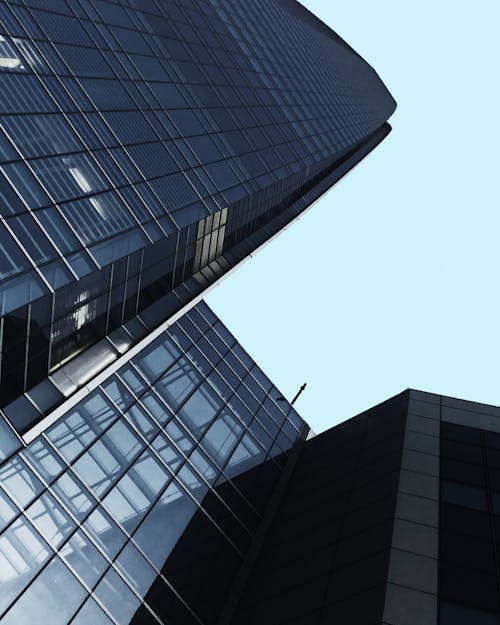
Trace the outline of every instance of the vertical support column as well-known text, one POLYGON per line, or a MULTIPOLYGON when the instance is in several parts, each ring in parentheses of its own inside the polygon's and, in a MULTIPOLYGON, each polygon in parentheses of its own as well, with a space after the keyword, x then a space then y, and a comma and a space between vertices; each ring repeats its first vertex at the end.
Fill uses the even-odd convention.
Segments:
POLYGON ((383 616, 383 625, 438 625, 438 554, 439 483, 440 396, 414 391, 410 392, 394 524, 388 574, 388 581, 383 616))

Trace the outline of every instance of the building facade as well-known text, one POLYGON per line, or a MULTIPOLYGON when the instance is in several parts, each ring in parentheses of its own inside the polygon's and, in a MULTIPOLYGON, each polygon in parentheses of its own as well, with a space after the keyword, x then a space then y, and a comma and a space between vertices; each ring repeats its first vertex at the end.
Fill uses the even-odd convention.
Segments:
POLYGON ((352 625, 499 625, 500 408, 409 390, 321 434, 308 438, 308 427, 205 304, 200 304, 163 332, 63 414, 27 445, 13 452, 7 435, 0 440, 5 459, 0 465, 0 622, 15 625, 34 622, 111 624, 324 625, 337 622, 352 625))
POLYGON ((106 378, 80 402, 64 409, 64 413, 28 445, 13 451, 11 436, 0 437, 3 460, 0 465, 0 623, 16 625, 38 623, 100 625, 136 623, 216 623, 234 581, 258 533, 296 442, 306 436, 307 426, 288 403, 275 401, 281 395, 205 304, 199 304, 106 378))
POLYGON ((0 408, 19 401, 12 411, 15 428, 22 431, 41 416, 16 424, 15 413, 44 412, 52 405, 86 382, 82 369, 95 369, 118 357, 121 343, 136 343, 148 330, 133 321, 161 300, 162 321, 178 311, 297 216, 378 144, 390 130, 386 122, 395 108, 394 101, 372 68, 336 35, 297 3, 286 0, 245 2, 241 0, 121 0, 6 0, 0 4, 0 281, 0 353, 0 408), (129 322, 126 339, 115 336, 129 322), (73 360, 69 373, 60 370, 73 360), (50 375, 53 386, 42 384, 50 375))
POLYGON ((308 432, 306 424, 205 304, 199 302, 207 289, 292 222, 386 137, 395 102, 373 69, 336 34, 295 1, 285 0, 6 0, 0 3, 0 624, 101 625, 220 625, 233 622, 251 599, 252 578, 278 510, 308 432))
POLYGON ((497 625, 500 621, 499 595, 500 547, 500 408, 411 390, 405 392, 306 442, 271 528, 233 618, 232 625, 256 625, 263 622, 278 625, 324 625, 335 623, 354 625, 497 625))

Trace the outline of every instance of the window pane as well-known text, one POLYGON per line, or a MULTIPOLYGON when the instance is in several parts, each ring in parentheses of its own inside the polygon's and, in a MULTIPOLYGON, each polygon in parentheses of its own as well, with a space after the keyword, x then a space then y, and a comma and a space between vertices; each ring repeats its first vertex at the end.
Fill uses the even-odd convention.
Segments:
POLYGON ((0 595, 0 611, 5 610, 8 606, 26 586, 53 553, 48 546, 32 528, 26 519, 20 518, 0 536, 0 583, 2 591, 0 595))
POLYGON ((76 611, 88 593, 58 557, 55 557, 24 594, 3 618, 2 623, 6 625, 33 625, 33 623, 50 623, 50 625, 65 625, 76 611))

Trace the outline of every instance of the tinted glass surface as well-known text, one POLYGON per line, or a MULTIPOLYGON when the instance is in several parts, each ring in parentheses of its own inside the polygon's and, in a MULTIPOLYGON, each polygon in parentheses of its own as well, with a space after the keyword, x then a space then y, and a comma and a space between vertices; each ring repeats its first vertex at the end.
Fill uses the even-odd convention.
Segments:
POLYGON ((103 338, 166 293, 203 271, 203 280, 211 282, 235 262, 230 250, 282 214, 285 224, 312 201, 301 200, 339 166, 339 161, 373 135, 393 112, 394 102, 372 69, 326 27, 294 2, 194 0, 168 1, 48 0, 44 2, 7 0, 0 5, 0 291, 1 340, 0 401, 5 405, 46 377, 62 363, 103 338), (208 268, 218 260, 215 271, 208 268))
POLYGON ((169 623, 214 623, 223 604, 229 587, 248 550, 288 454, 301 435, 304 423, 288 403, 274 401, 281 395, 203 302, 192 310, 69 411, 28 446, 13 454, 7 438, 0 443, 5 457, 0 466, 0 621, 8 623, 29 623, 38 618, 51 623, 129 623, 137 612, 138 623, 147 617, 169 623))

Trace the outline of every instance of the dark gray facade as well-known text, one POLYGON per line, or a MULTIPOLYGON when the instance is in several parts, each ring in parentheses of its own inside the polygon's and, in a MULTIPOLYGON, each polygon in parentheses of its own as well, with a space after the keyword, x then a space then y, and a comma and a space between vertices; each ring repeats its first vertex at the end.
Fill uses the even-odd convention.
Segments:
POLYGON ((256 625, 263 622, 278 625, 325 625, 333 623, 364 625, 499 625, 500 551, 500 408, 411 390, 405 392, 306 442, 300 455, 271 528, 231 622, 235 625, 256 625))

